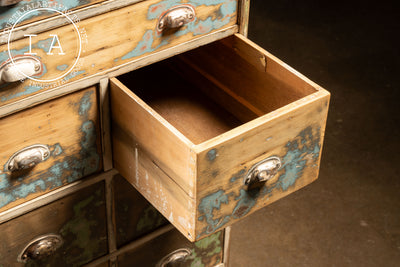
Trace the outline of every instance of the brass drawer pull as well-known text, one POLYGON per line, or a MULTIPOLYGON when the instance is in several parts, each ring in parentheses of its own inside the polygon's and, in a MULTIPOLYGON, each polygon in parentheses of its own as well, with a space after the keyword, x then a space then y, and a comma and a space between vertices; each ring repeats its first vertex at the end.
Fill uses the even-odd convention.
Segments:
POLYGON ((0 0, 0 6, 7 6, 15 4, 22 1, 23 0, 0 0))
POLYGON ((195 11, 193 7, 189 5, 180 5, 172 8, 166 11, 160 18, 157 25, 157 29, 159 32, 163 31, 167 29, 179 28, 195 19, 195 11))
POLYGON ((15 82, 40 73, 42 72, 42 68, 41 63, 37 58, 29 56, 23 56, 21 57, 13 58, 13 61, 6 62, 4 65, 0 66, 0 83, 11 82, 15 82))
POLYGON ((185 259, 191 254, 191 250, 187 248, 182 248, 172 252, 160 260, 160 262, 155 266, 160 267, 169 267, 178 266, 178 264, 184 262, 185 259))
POLYGON ((60 235, 52 234, 41 236, 37 238, 32 241, 25 247, 20 255, 19 255, 17 260, 20 262, 25 262, 29 259, 34 260, 39 260, 49 256, 53 254, 57 249, 61 247, 63 243, 63 239, 60 235))
POLYGON ((257 182, 261 183, 262 182, 266 182, 275 176, 279 170, 282 165, 281 160, 277 157, 270 157, 254 165, 249 171, 245 177, 244 184, 247 185, 257 182))
POLYGON ((14 171, 26 169, 31 168, 41 162, 45 161, 50 155, 50 151, 48 147, 44 145, 37 144, 37 145, 30 146, 22 149, 11 156, 5 166, 5 171, 14 171))

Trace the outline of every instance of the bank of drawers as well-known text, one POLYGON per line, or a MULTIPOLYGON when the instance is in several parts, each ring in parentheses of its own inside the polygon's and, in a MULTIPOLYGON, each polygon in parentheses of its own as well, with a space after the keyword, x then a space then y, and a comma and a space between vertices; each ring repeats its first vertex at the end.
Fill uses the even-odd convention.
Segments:
MULTIPOLYGON (((0 231, 2 235, 2 241, 0 245, 0 266, 82 266, 88 264, 92 266, 147 266, 154 266, 158 263, 182 264, 178 266, 191 266, 196 263, 205 266, 215 266, 223 262, 227 239, 223 230, 196 243, 191 243, 168 223, 166 219, 147 201, 120 175, 114 175, 115 170, 107 173, 88 177, 86 183, 79 185, 72 185, 80 189, 69 189, 69 193, 58 198, 56 193, 52 195, 56 200, 0 224, 0 231), (115 228, 115 234, 108 233, 115 228), (107 206, 112 206, 111 210, 107 210, 107 206), (114 218, 109 221, 107 217, 114 218), (116 244, 114 248, 110 243, 116 244)), ((63 190, 59 190, 58 194, 63 194, 63 190)))
MULTIPOLYGON (((94 261, 97 267, 115 263, 119 266, 147 266, 174 259, 185 265, 200 264, 211 266, 223 263, 225 235, 223 229, 259 209, 307 185, 317 179, 329 100, 329 93, 238 33, 239 15, 247 1, 227 0, 169 0, 127 1, 117 0, 89 6, 80 24, 87 38, 78 70, 66 75, 56 87, 37 86, 27 79, 21 82, 9 81, 18 76, 8 59, 8 48, 3 39, 0 52, 0 135, 4 141, 0 142, 0 158, 3 168, 0 173, 0 213, 20 209, 54 191, 92 179, 94 174, 109 170, 109 160, 113 157, 113 167, 122 175, 100 181, 103 192, 99 195, 87 189, 75 199, 75 193, 0 225, 12 232, 21 218, 37 217, 39 222, 45 220, 37 214, 50 212, 47 207, 70 201, 70 207, 78 207, 82 201, 100 197, 106 204, 95 207, 108 213, 94 212, 91 218, 108 231, 84 236, 86 241, 92 238, 104 241, 97 252, 84 252, 81 259, 68 251, 74 244, 66 240, 56 253, 45 259, 51 264, 59 259, 61 252, 74 266, 94 261), (168 221, 180 231, 164 231, 168 221)), ((64 24, 39 30, 29 48, 26 39, 19 37, 27 28, 18 29, 11 50, 16 53, 32 48, 41 64, 24 67, 38 67, 37 79, 51 79, 72 67, 66 63, 77 57, 73 26, 64 24), (49 58, 43 45, 48 44, 49 33, 66 38, 65 47, 69 52, 62 58, 49 58)), ((6 245, 14 249, 7 259, 10 263, 26 244, 44 233, 36 229, 24 239, 7 239, 6 245)), ((50 223, 49 232, 63 236, 65 226, 72 219, 67 208, 57 223, 50 223)))
POLYGON ((135 186, 146 198, 188 238, 193 241, 198 240, 305 186, 317 179, 329 99, 329 93, 301 75, 270 54, 242 36, 235 35, 120 77, 111 79, 111 100, 113 151, 115 168, 135 186))
MULTIPOLYGON (((0 47, 0 107, 30 96, 35 95, 50 89, 56 84, 60 86, 68 84, 83 78, 91 77, 105 73, 111 70, 120 68, 126 64, 167 49, 181 45, 189 41, 193 41, 212 33, 231 28, 237 30, 237 0, 220 0, 216 1, 200 0, 167 0, 130 1, 130 6, 128 1, 117 0, 108 2, 101 5, 96 5, 88 11, 77 13, 71 16, 73 24, 64 18, 60 22, 61 27, 52 28, 54 24, 45 22, 46 27, 31 27, 13 30, 11 42, 7 43, 8 37, 6 33, 0 34, 0 39, 3 43, 0 47), (184 26, 177 29, 165 22, 163 28, 159 27, 161 19, 169 12, 173 12, 178 7, 182 10, 190 13, 192 17, 184 21, 184 26), (21 73, 9 68, 7 72, 16 72, 16 74, 2 73, 1 69, 12 63, 9 58, 10 53, 16 61, 25 60, 25 67, 19 67, 37 81, 26 80, 20 84, 19 79, 25 78, 21 73), (26 59, 28 51, 34 54, 33 59, 26 59), (50 51, 50 45, 61 46, 62 52, 59 47, 50 51), (11 80, 18 82, 2 84, 11 80), (36 35, 29 38, 29 34, 36 35), (93 14, 91 17, 86 13, 93 14), (55 34, 58 39, 54 40, 55 34), (56 80, 52 82, 45 81, 56 80)), ((174 52, 165 53, 166 56, 174 52)))

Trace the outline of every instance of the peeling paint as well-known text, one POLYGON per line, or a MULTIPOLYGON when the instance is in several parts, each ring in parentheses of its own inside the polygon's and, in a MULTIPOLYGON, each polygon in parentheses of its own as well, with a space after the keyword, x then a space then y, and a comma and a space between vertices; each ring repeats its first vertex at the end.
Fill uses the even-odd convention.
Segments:
MULTIPOLYGON (((221 189, 201 199, 198 207, 199 215, 198 220, 207 222, 197 237, 198 238, 216 231, 226 225, 230 220, 241 218, 251 212, 254 207, 258 204, 258 200, 271 197, 274 193, 278 194, 288 190, 296 184, 297 180, 301 178, 306 168, 314 168, 319 157, 320 149, 320 128, 313 128, 310 126, 301 131, 296 137, 289 141, 285 144, 286 152, 282 157, 282 165, 279 176, 276 181, 263 187, 247 188, 243 185, 239 190, 239 193, 229 192, 221 189), (232 208, 227 209, 228 204, 235 203, 232 208)), ((243 177, 245 173, 245 168, 232 175, 230 179, 230 183, 242 183, 243 177)))
MULTIPOLYGON (((147 30, 139 42, 132 50, 124 55, 120 58, 114 58, 114 63, 121 59, 124 60, 140 56, 147 53, 153 52, 163 46, 167 45, 175 38, 188 34, 192 34, 193 36, 205 34, 222 27, 226 25, 231 21, 232 17, 236 15, 237 5, 237 0, 198 0, 196 1, 191 1, 189 5, 198 6, 213 6, 218 7, 217 11, 209 15, 210 16, 203 20, 198 19, 189 23, 177 31, 167 35, 165 35, 154 30, 147 30), (160 40, 161 37, 162 39, 161 43, 155 46, 154 43, 155 40, 160 40)), ((181 0, 167 0, 150 6, 148 11, 147 18, 149 20, 156 20, 167 10, 177 5, 183 4, 181 0)))
POLYGON ((214 161, 218 155, 217 150, 215 149, 211 149, 211 150, 207 152, 207 159, 210 161, 214 161))
POLYGON ((89 113, 92 108, 92 100, 91 96, 94 91, 90 91, 85 93, 78 103, 70 103, 77 106, 76 112, 82 121, 81 128, 76 130, 80 132, 81 139, 80 144, 81 148, 78 154, 59 157, 65 154, 64 149, 60 143, 48 145, 50 152, 50 159, 53 163, 49 169, 39 171, 18 173, 18 178, 14 178, 15 174, 7 172, 0 174, 0 209, 5 206, 20 199, 24 199, 33 194, 43 193, 47 191, 75 181, 87 175, 96 172, 100 167, 100 156, 97 151, 97 136, 95 123, 89 119, 89 113))
POLYGON ((0 15, 1 13, 0 22, 0 29, 10 28, 14 22, 15 23, 16 19, 20 17, 24 12, 24 10, 28 11, 32 10, 32 11, 32 12, 26 15, 19 22, 18 26, 23 22, 28 21, 34 18, 54 15, 54 12, 46 11, 48 10, 33 11, 35 9, 43 7, 47 7, 63 10, 70 10, 80 6, 92 2, 89 0, 66 0, 48 1, 34 0, 36 1, 28 0, 24 0, 15 5, 3 7, 0 7, 0 15), (22 14, 18 17, 16 17, 15 14, 22 14), (46 2, 46 5, 42 5, 42 2, 46 2))
POLYGON ((222 257, 223 237, 222 232, 218 232, 194 243, 194 247, 191 250, 191 254, 185 260, 185 266, 195 267, 208 266, 214 266, 222 261, 222 257))
POLYGON ((56 68, 57 70, 62 71, 66 70, 68 67, 68 65, 66 64, 61 64, 63 65, 58 65, 56 68))

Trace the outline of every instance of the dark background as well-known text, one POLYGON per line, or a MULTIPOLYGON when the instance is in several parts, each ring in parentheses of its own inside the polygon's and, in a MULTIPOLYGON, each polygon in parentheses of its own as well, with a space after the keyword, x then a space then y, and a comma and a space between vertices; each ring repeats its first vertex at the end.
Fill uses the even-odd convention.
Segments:
POLYGON ((231 247, 230 266, 400 266, 400 125, 400 75, 399 61, 400 9, 396 7, 397 1, 327 1, 305 0, 301 1, 279 0, 251 0, 249 38, 332 93, 319 179, 307 187, 257 212, 233 226, 231 247))

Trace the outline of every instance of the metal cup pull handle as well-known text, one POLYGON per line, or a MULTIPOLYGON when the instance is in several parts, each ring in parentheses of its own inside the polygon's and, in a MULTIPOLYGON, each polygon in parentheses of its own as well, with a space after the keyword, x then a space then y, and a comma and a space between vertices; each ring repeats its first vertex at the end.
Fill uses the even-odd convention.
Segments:
POLYGON ((15 4, 22 1, 23 0, 0 0, 0 6, 7 6, 15 4))
POLYGON ((279 170, 282 165, 281 160, 277 157, 270 157, 254 165, 245 176, 244 183, 246 185, 252 184, 258 182, 266 182, 271 179, 277 174, 279 170))
POLYGON ((42 72, 42 68, 41 63, 37 58, 29 56, 24 56, 22 57, 13 58, 13 62, 9 61, 4 64, 0 67, 0 84, 2 83, 15 82, 40 73, 42 72))
POLYGON ((181 263, 184 262, 187 257, 191 254, 191 250, 187 248, 182 248, 172 252, 160 260, 160 262, 155 266, 160 267, 172 267, 177 266, 181 263))
POLYGON ((33 167, 41 162, 45 161, 50 155, 50 151, 48 147, 44 145, 37 144, 37 145, 30 146, 22 149, 12 155, 5 165, 5 171, 15 171, 32 168, 33 167))
POLYGON ((27 262, 29 259, 34 260, 40 260, 54 254, 56 250, 62 246, 63 240, 61 236, 56 234, 46 234, 48 235, 41 236, 31 241, 23 250, 18 257, 18 262, 27 262))
POLYGON ((157 25, 157 30, 160 32, 165 30, 168 29, 178 28, 194 20, 196 15, 195 16, 195 11, 193 7, 189 5, 181 5, 168 9, 159 19, 157 25))

